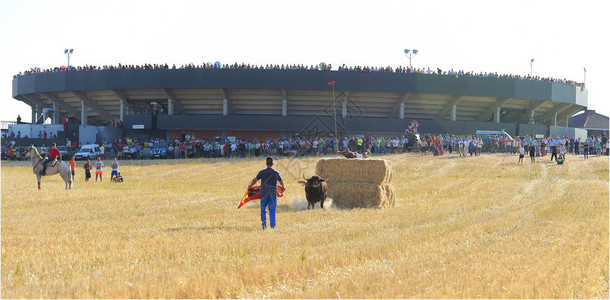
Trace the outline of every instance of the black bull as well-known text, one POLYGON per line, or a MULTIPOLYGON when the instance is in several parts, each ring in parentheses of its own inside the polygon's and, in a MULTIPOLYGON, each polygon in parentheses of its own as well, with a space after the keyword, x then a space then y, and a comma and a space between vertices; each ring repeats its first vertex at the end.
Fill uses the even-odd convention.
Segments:
POLYGON ((324 202, 327 196, 327 187, 326 180, 320 177, 315 175, 308 179, 306 179, 303 174, 303 178, 307 181, 298 181, 305 186, 305 191, 308 204, 308 209, 312 208, 313 209, 316 202, 321 202, 321 208, 323 208, 324 202))

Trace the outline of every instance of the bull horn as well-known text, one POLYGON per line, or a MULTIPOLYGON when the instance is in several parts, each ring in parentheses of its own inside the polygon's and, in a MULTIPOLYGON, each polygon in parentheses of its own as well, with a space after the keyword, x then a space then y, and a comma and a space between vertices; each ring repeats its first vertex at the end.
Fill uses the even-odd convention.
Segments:
POLYGON ((303 176, 303 179, 308 180, 304 177, 304 173, 302 176, 303 176))

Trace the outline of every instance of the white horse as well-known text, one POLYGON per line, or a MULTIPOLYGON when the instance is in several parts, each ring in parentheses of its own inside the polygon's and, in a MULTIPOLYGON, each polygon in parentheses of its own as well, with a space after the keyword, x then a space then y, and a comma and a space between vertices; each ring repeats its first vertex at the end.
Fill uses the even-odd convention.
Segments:
MULTIPOLYGON (((71 189, 73 185, 71 178, 71 168, 67 162, 63 161, 57 162, 52 166, 50 161, 47 165, 45 175, 51 175, 58 174, 62 177, 66 184, 66 190, 71 189)), ((43 159, 36 148, 32 144, 28 149, 25 154, 26 157, 30 156, 33 169, 33 173, 37 176, 38 188, 40 191, 41 187, 41 172, 43 168, 43 159)))

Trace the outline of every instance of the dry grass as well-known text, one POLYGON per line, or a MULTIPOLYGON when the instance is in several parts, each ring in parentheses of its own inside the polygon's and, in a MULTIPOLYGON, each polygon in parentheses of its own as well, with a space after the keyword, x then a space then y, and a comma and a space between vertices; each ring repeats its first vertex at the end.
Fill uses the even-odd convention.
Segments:
POLYGON ((120 167, 126 182, 121 184, 102 183, 84 183, 79 169, 74 189, 66 192, 59 176, 43 179, 43 192, 36 191, 36 182, 29 166, 2 165, 1 297, 6 298, 209 298, 217 297, 288 298, 608 298, 609 208, 608 158, 591 157, 587 162, 570 156, 562 167, 541 159, 542 163, 517 165, 517 157, 485 155, 479 158, 432 157, 406 154, 384 157, 392 161, 397 207, 383 210, 361 209, 295 210, 289 199, 304 198, 303 188, 296 183, 301 173, 312 174, 315 170, 315 159, 278 160, 276 164, 287 184, 286 197, 279 200, 278 227, 274 230, 260 231, 258 200, 236 209, 245 187, 258 170, 264 167, 263 161, 164 163, 120 167))

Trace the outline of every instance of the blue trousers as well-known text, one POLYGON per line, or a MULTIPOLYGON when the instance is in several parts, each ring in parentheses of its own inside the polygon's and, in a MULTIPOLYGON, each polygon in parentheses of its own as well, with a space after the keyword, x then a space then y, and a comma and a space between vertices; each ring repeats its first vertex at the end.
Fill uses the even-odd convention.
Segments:
POLYGON ((271 197, 265 197, 261 198, 261 218, 262 226, 266 228, 266 212, 267 206, 269 211, 270 227, 274 228, 276 224, 276 216, 277 198, 271 197))

